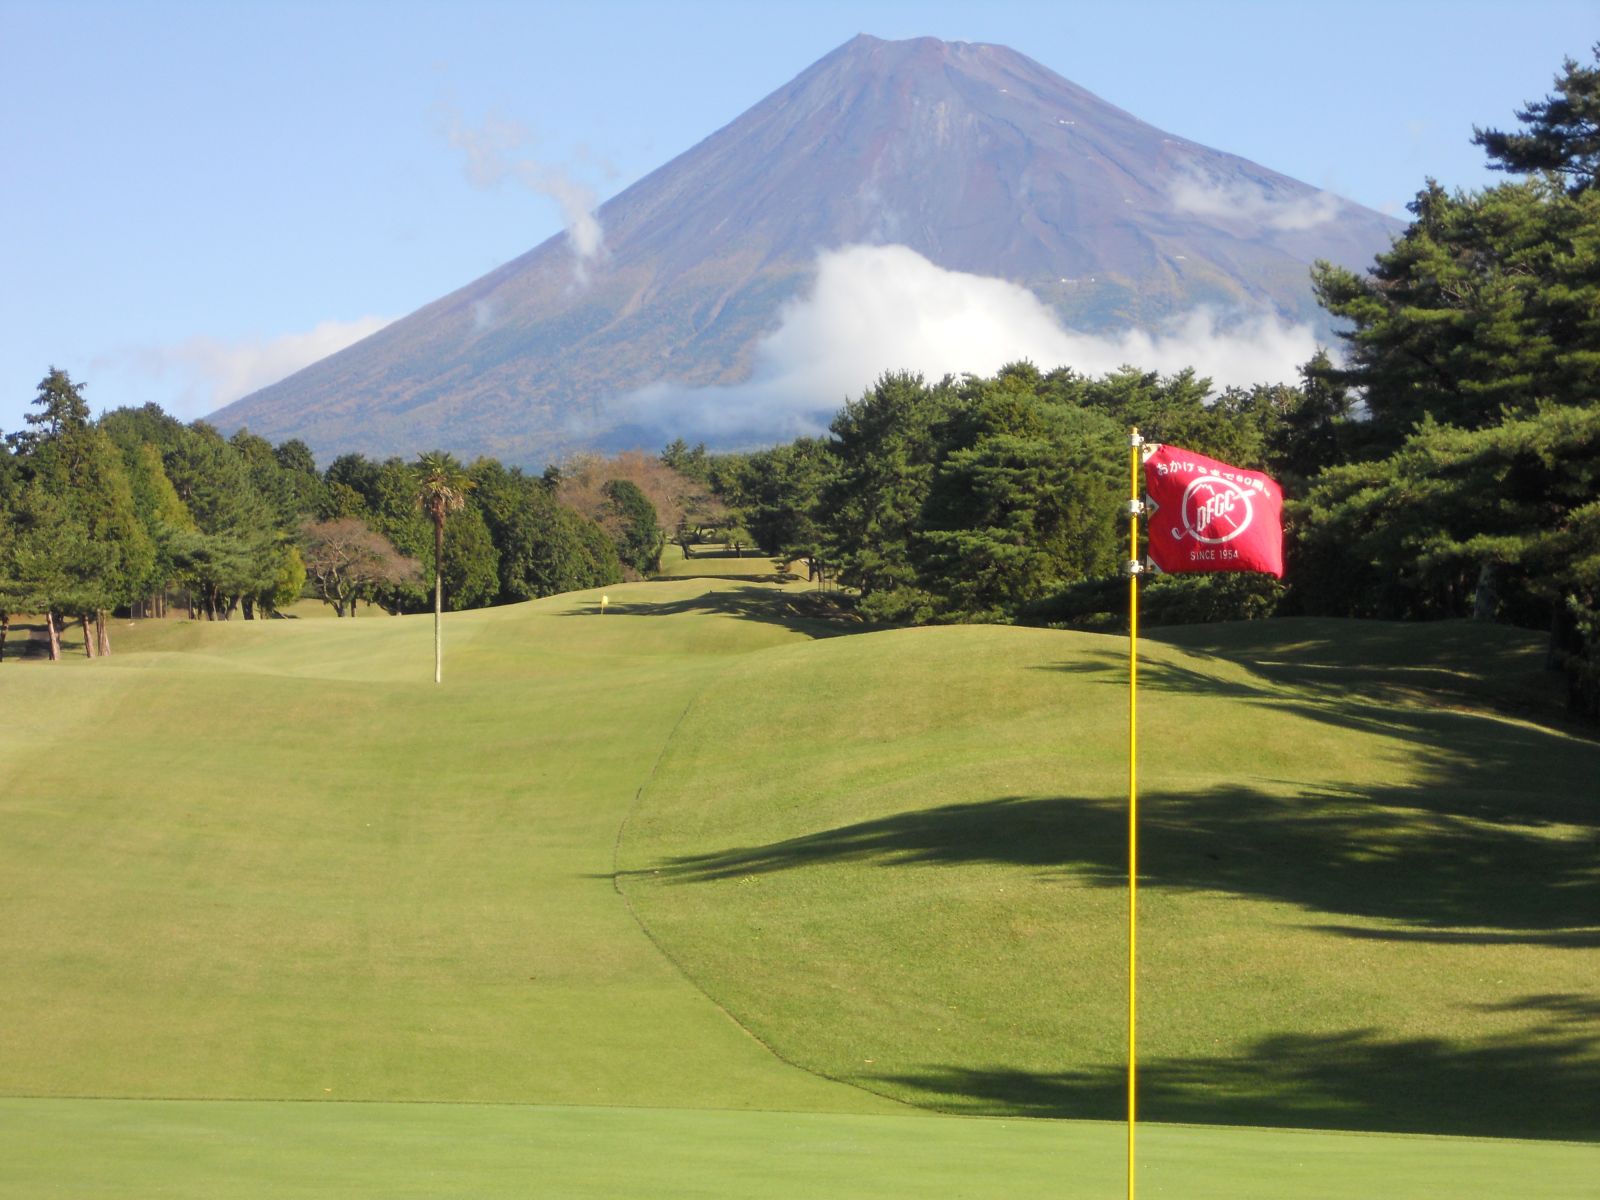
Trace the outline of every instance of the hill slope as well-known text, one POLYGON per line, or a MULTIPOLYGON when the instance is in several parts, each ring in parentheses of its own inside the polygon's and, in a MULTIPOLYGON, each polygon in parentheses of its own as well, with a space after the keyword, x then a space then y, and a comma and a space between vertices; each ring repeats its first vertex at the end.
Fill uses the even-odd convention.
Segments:
MULTIPOLYGON (((1537 638, 1475 627, 1276 622, 1178 634, 1181 645, 1148 645, 1142 686, 1142 1111, 1150 1120, 1581 1138, 1600 1131, 1600 796, 1600 745, 1490 714, 1444 707, 1484 702, 1497 671, 1538 673, 1537 638)), ((1114 1119, 1123 1109, 1125 999, 1125 656, 1116 638, 1007 628, 934 628, 768 650, 716 682, 681 723, 622 842, 627 894, 657 938, 699 983, 779 1053, 816 1071, 898 1099, 954 1112, 1114 1119)))
POLYGON ((905 245, 943 269, 1003 278, 1026 287, 1078 329, 1150 328, 1197 305, 1316 321, 1306 268, 1318 256, 1361 269, 1386 245, 1399 224, 1243 159, 1165 134, 1006 47, 925 40, 886 42, 863 35, 842 46, 723 128, 600 207, 606 251, 576 272, 571 245, 564 234, 328 359, 222 409, 210 418, 227 431, 242 425, 275 440, 298 435, 324 457, 347 450, 408 454, 433 445, 536 466, 577 445, 627 445, 661 436, 617 400, 652 383, 707 387, 747 379, 758 342, 780 324, 782 305, 808 288, 820 252, 853 245, 905 245))

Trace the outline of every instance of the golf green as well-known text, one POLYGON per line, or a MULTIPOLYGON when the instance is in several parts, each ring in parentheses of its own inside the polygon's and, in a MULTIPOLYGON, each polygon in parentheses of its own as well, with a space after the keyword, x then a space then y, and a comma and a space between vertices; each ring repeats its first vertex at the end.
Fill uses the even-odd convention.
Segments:
MULTIPOLYGON (((265 1200, 556 1196, 578 1200, 647 1196, 670 1200, 763 1197, 916 1200, 930 1196, 1003 1200, 1018 1196, 1095 1200, 1125 1196, 1125 1131, 1112 1124, 944 1117, 473 1105, 0 1100, 0 1196, 21 1200, 145 1196, 182 1200, 265 1200)), ((1139 1196, 1193 1200, 1438 1200, 1583 1200, 1600 1194, 1600 1148, 1561 1143, 1337 1134, 1149 1125, 1140 1135, 1139 1196)))

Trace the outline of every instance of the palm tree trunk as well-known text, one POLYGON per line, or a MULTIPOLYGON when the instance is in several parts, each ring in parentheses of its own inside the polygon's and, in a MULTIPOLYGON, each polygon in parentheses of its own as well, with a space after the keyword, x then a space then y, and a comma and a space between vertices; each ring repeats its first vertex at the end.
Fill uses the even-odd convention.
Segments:
POLYGON ((435 519, 435 594, 434 600, 435 614, 434 630, 435 650, 435 684, 442 683, 442 556, 444 528, 442 515, 435 519))

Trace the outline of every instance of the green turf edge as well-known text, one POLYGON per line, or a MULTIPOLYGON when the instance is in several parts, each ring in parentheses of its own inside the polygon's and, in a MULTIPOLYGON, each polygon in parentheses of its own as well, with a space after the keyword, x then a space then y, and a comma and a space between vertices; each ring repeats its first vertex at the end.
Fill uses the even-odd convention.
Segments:
POLYGON ((679 729, 698 701, 713 686, 709 682, 689 699, 663 740, 649 771, 641 782, 617 829, 612 848, 612 881, 613 889, 641 934, 676 974, 733 1025, 775 1060, 824 1082, 837 1084, 893 1106, 923 1113, 928 1112, 895 1096, 886 1095, 854 1080, 834 1076, 802 1063, 780 1051, 743 1022, 714 995, 663 942, 645 921, 622 883, 624 876, 621 859, 630 822, 639 811, 652 782, 679 729))
MULTIPOLYGON (((1074 1200, 1123 1195, 1125 1130, 1116 1124, 1015 1119, 512 1105, 0 1099, 0 1197, 238 1198, 393 1198, 555 1196, 574 1198, 845 1197, 853 1198, 1054 1196, 1074 1200)), ((1182 1126, 1142 1126, 1139 1139, 1139 1195, 1200 1200, 1365 1199, 1418 1200, 1427 1197, 1575 1200, 1600 1195, 1600 1147, 1563 1143, 1182 1126)))

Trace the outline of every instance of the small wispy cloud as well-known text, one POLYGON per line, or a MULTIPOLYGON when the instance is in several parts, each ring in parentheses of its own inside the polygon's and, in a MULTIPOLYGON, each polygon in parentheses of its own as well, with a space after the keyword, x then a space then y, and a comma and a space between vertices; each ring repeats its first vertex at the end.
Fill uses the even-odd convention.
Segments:
POLYGON ((728 443, 770 441, 823 432, 836 411, 886 371, 912 369, 931 379, 966 373, 990 374, 1007 363, 1027 358, 1045 370, 1067 365, 1082 374, 1099 375, 1128 365, 1169 374, 1190 367, 1219 387, 1294 380, 1318 344, 1310 326, 1285 324, 1267 313, 1229 322, 1207 309, 1196 309, 1153 333, 1131 328, 1112 334, 1091 334, 1065 328, 1053 310, 1024 288, 1004 280, 944 270, 903 245, 852 246, 820 255, 811 294, 785 307, 779 328, 759 344, 749 382, 705 389, 658 383, 617 400, 610 414, 626 423, 680 436, 728 443))
POLYGON ((279 380, 388 326, 392 318, 368 316, 349 321, 325 320, 309 330, 269 337, 224 339, 199 334, 172 344, 116 351, 99 357, 91 365, 119 370, 162 383, 169 398, 161 405, 170 413, 185 420, 204 415, 279 380))
MULTIPOLYGON (((459 112, 444 108, 447 140, 464 154, 466 176, 475 188, 490 189, 512 183, 557 204, 575 259, 575 269, 580 283, 587 279, 587 264, 605 253, 604 235, 597 213, 598 201, 594 191, 563 166, 537 160, 528 150, 534 139, 530 130, 523 123, 492 115, 476 126, 468 125, 459 112)), ((585 149, 579 157, 593 158, 585 149)))
POLYGON ((1202 216, 1223 217, 1255 222, 1276 230, 1299 231, 1313 228, 1337 218, 1343 205, 1338 196, 1326 191, 1289 195, 1269 189, 1265 184, 1244 180, 1226 180, 1190 171, 1178 175, 1170 187, 1170 199, 1179 210, 1202 216))

